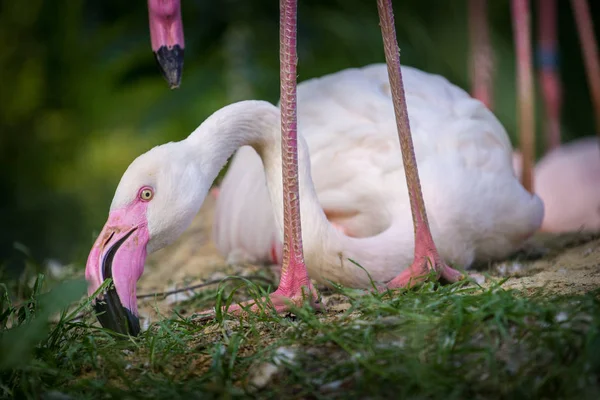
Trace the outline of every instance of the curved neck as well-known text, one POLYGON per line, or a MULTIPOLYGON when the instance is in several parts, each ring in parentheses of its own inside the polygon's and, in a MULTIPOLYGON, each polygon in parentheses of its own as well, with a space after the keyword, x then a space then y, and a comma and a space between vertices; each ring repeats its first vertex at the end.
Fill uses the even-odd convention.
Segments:
MULTIPOLYGON (((348 259, 354 260, 367 270, 377 282, 392 279, 399 271, 409 265, 413 238, 404 231, 399 232, 397 223, 375 237, 366 238, 350 238, 333 228, 329 222, 318 200, 311 175, 308 147, 303 137, 298 134, 298 155, 301 219, 305 261, 311 277, 323 282, 329 280, 349 286, 369 286, 368 275, 348 259)), ((207 182, 213 182, 228 159, 238 148, 248 145, 256 150, 264 164, 267 185, 280 237, 283 241, 284 216, 283 211, 283 190, 280 123, 279 109, 270 103, 262 101, 243 101, 224 107, 216 112, 185 140, 207 182)))
POLYGON ((247 145, 257 148, 263 148, 276 140, 279 130, 279 109, 266 101, 241 101, 219 109, 208 118, 191 134, 184 140, 185 146, 191 153, 191 159, 195 160, 206 181, 213 182, 228 160, 238 148, 247 145))
MULTIPOLYGON (((280 112, 276 106, 264 101, 242 101, 227 106, 215 112, 186 139, 186 149, 191 150, 190 159, 195 159, 206 183, 213 182, 222 168, 237 149, 243 146, 250 146, 259 154, 264 167, 270 199, 275 212, 274 216, 280 233, 280 239, 283 240, 283 181, 280 112)), ((316 229, 322 233, 335 231, 330 225, 318 201, 310 173, 310 161, 307 146, 303 138, 298 137, 298 156, 299 172, 298 180, 300 188, 302 225, 306 222, 308 233, 302 237, 313 237, 316 229)))

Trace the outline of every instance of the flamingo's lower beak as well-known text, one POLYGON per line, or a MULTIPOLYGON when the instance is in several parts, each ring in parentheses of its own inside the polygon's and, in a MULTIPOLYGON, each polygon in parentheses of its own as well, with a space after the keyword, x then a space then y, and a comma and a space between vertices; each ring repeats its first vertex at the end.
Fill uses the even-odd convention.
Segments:
POLYGON ((102 326, 123 334, 138 335, 140 331, 136 294, 136 284, 143 271, 146 254, 146 246, 149 238, 147 226, 145 222, 145 206, 134 205, 125 209, 111 212, 108 220, 96 241, 89 255, 86 267, 86 278, 89 282, 88 293, 93 294, 102 284, 105 280, 111 278, 114 283, 97 297, 95 304, 95 308, 98 314, 98 319, 102 326))
POLYGON ((184 41, 183 24, 181 16, 181 11, 180 0, 148 0, 149 19, 152 48, 161 70, 171 89, 179 87, 181 80, 184 57, 184 41))

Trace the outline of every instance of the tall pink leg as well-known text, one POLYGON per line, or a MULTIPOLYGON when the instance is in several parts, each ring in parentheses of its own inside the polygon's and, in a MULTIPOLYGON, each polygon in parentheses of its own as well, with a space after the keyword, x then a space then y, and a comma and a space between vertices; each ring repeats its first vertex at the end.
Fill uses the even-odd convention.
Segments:
POLYGON ((560 122, 562 103, 562 89, 558 69, 557 29, 556 12, 556 0, 538 0, 537 4, 539 17, 538 46, 539 79, 542 89, 546 118, 546 151, 548 152, 560 146, 561 141, 560 126, 560 122))
POLYGON ((413 264, 399 275, 387 284, 388 288, 393 288, 410 286, 424 279, 432 271, 439 277, 454 283, 464 277, 461 273, 447 266, 441 258, 433 241, 428 222, 421 189, 410 129, 400 65, 400 57, 394 24, 392 0, 379 0, 377 1, 388 72, 402 155, 409 195, 414 226, 415 240, 415 254, 413 264))
MULTIPOLYGON (((281 15, 280 24, 280 70, 282 157, 284 217, 284 238, 282 263, 280 283, 276 291, 270 295, 271 301, 277 312, 283 312, 289 309, 290 304, 300 306, 307 298, 315 308, 319 308, 319 297, 309 278, 303 255, 299 195, 297 144, 296 87, 296 76, 297 56, 296 47, 297 25, 297 0, 280 0, 281 15)), ((229 312, 239 314, 243 312, 242 307, 249 306, 251 311, 257 310, 257 306, 249 302, 230 307, 229 312)))
POLYGON ((487 18, 487 0, 469 0, 468 6, 469 10, 469 30, 471 51, 470 64, 470 72, 472 84, 472 96, 485 104, 488 109, 493 109, 493 68, 494 62, 492 49, 490 44, 489 31, 489 26, 487 18))
POLYGON ((530 15, 529 0, 512 0, 512 11, 514 38, 516 49, 517 79, 518 92, 519 116, 520 149, 522 154, 522 175, 521 180, 524 187, 531 193, 533 192, 533 169, 535 142, 533 74, 531 50, 530 23, 530 15))
POLYGON ((271 297, 279 296, 290 299, 297 303, 301 303, 306 295, 310 297, 313 303, 318 300, 318 294, 311 284, 304 261, 302 241, 299 194, 297 144, 297 117, 296 113, 297 87, 297 52, 296 48, 297 26, 297 0, 280 0, 281 13, 280 26, 280 71, 282 158, 284 209, 284 230, 283 259, 280 283, 278 289, 271 297))
POLYGON ((596 125, 596 131, 600 138, 600 62, 598 52, 598 45, 594 36, 594 31, 593 24, 588 4, 586 0, 571 0, 582 48, 583 57, 584 57, 587 75, 593 102, 596 125))

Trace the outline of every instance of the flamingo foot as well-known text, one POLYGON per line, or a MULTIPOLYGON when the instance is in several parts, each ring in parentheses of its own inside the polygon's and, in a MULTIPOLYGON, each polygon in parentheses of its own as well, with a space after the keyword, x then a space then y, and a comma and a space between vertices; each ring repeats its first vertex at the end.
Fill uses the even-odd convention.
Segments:
MULTIPOLYGON (((302 270, 306 271, 306 267, 298 265, 290 265, 287 274, 283 274, 279 287, 276 291, 269 295, 268 299, 262 298, 257 301, 253 300, 248 301, 222 308, 222 312, 227 312, 233 315, 245 317, 250 313, 259 312, 266 308, 271 307, 279 314, 287 312, 296 307, 301 307, 307 300, 315 311, 320 311, 324 308, 319 294, 310 281, 306 273, 302 274, 302 270), (301 278, 296 276, 297 273, 301 278)), ((215 310, 207 310, 199 314, 201 315, 194 320, 201 322, 213 319, 216 315, 215 310)))
POLYGON ((435 257, 437 254, 430 255, 423 255, 416 259, 410 267, 402 272, 395 278, 385 285, 389 289, 411 287, 426 280, 432 273, 436 279, 452 283, 465 279, 465 275, 459 271, 450 267, 439 258, 439 256, 435 257))
POLYGON ((410 287, 422 282, 432 275, 438 280, 442 280, 451 283, 457 282, 466 278, 465 274, 447 265, 440 256, 428 231, 420 230, 416 236, 415 256, 412 265, 386 284, 387 289, 410 287))
MULTIPOLYGON (((269 295, 269 299, 262 298, 258 301, 252 300, 230 306, 227 310, 230 314, 241 316, 246 316, 248 312, 259 312, 265 307, 273 307, 276 313, 280 314, 288 312, 295 307, 301 307, 307 300, 313 309, 317 311, 322 311, 323 307, 318 293, 310 282, 309 285, 300 287, 297 291, 293 292, 278 289, 273 293, 269 295)), ((224 306, 223 311, 226 311, 224 306)))
MULTIPOLYGON (((278 289, 273 293, 269 295, 269 299, 262 298, 257 301, 253 300, 248 301, 232 305, 228 307, 223 306, 222 311, 236 316, 245 317, 252 313, 256 313, 269 307, 273 307, 277 314, 282 314, 288 312, 295 307, 301 307, 308 298, 312 308, 316 311, 321 311, 324 309, 319 295, 315 288, 310 283, 310 287, 303 287, 300 292, 288 296, 278 289)), ((216 311, 212 309, 201 312, 199 316, 193 319, 196 322, 207 322, 216 318, 216 311)))

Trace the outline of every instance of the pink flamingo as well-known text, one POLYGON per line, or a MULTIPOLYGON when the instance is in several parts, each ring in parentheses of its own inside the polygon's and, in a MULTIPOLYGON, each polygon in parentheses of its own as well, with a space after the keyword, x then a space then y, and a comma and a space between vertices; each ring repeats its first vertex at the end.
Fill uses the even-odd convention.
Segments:
MULTIPOLYGON (((280 50, 281 70, 281 108, 262 101, 243 101, 219 109, 184 140, 156 147, 134 160, 122 177, 114 196, 107 221, 89 255, 86 270, 91 294, 109 277, 115 286, 102 295, 95 305, 106 312, 100 319, 102 324, 119 331, 136 334, 139 330, 136 299, 136 283, 143 272, 146 255, 170 244, 185 230, 200 207, 213 181, 228 158, 241 146, 250 146, 262 160, 271 206, 271 212, 282 241, 282 270, 280 284, 270 299, 276 311, 282 312, 307 300, 318 308, 318 295, 309 278, 325 281, 330 280, 354 287, 370 287, 370 277, 350 260, 356 260, 382 287, 393 288, 409 286, 426 278, 430 273, 451 283, 462 279, 464 274, 446 265, 434 243, 432 230, 449 256, 467 265, 479 256, 497 256, 513 250, 539 227, 543 213, 541 201, 524 190, 515 177, 511 164, 511 146, 505 131, 488 109, 442 78, 406 67, 401 68, 395 33, 391 0, 377 0, 387 65, 346 71, 306 83, 300 94, 302 125, 309 104, 314 100, 318 119, 311 122, 323 125, 343 122, 325 107, 338 101, 362 114, 360 122, 349 119, 345 131, 320 138, 343 144, 343 137, 364 135, 363 129, 371 130, 372 142, 368 134, 362 140, 368 148, 351 168, 344 158, 344 151, 328 151, 327 157, 338 162, 347 180, 362 175, 368 179, 355 181, 357 185, 370 186, 368 178, 377 178, 381 186, 370 200, 375 201, 371 208, 380 224, 369 237, 352 237, 331 226, 312 183, 310 149, 303 135, 297 135, 296 106, 296 0, 281 0, 280 50), (422 167, 424 189, 434 218, 431 230, 424 203, 410 128, 403 76, 415 135, 416 154, 422 167), (361 164, 377 166, 371 172, 359 169, 361 164), (396 133, 400 139, 402 166, 395 138, 396 133)), ((229 308, 233 313, 246 312, 246 304, 229 308)))
MULTIPOLYGON (((516 173, 523 178, 524 185, 542 198, 546 210, 541 230, 549 232, 564 232, 580 230, 600 231, 600 164, 599 141, 597 137, 586 137, 561 146, 561 130, 562 89, 557 63, 558 54, 556 12, 556 0, 538 0, 539 29, 538 33, 539 75, 545 110, 546 155, 533 168, 534 150, 533 88, 528 0, 512 0, 517 57, 520 121, 521 152, 515 152, 513 162, 516 173)), ((486 0, 469 0, 472 45, 471 74, 473 85, 472 94, 491 108, 493 103, 493 62, 486 16, 486 0)), ((597 131, 600 135, 600 69, 590 13, 586 0, 571 0, 582 45, 582 49, 595 112, 597 131)))

